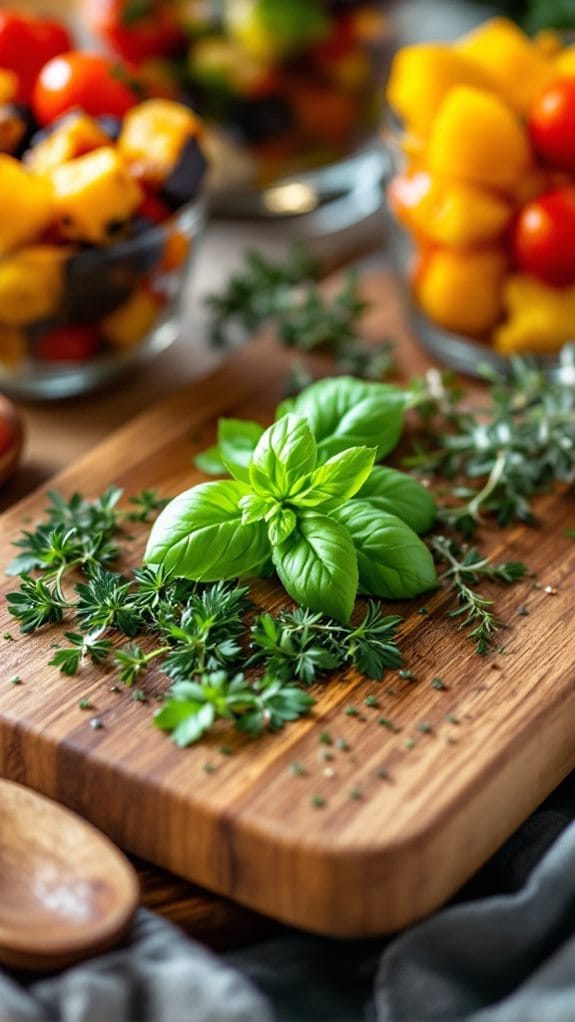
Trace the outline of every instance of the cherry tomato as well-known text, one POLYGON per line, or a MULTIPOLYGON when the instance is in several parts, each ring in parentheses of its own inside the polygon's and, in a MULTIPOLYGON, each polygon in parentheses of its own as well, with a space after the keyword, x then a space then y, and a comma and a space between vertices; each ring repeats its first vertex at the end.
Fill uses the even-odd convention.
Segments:
POLYGON ((544 194, 523 206, 516 223, 513 242, 516 260, 521 270, 538 278, 551 285, 562 286, 575 283, 575 187, 562 187, 544 194))
POLYGON ((37 80, 33 96, 34 113, 41 124, 47 125, 77 106, 93 117, 111 115, 121 118, 140 98, 130 70, 117 60, 97 54, 72 51, 48 62, 43 68, 37 80))
POLYGON ((71 49, 72 45, 71 37, 65 27, 56 21, 28 16, 7 10, 0 10, 0 67, 14 71, 18 77, 20 86, 17 100, 26 103, 30 101, 37 77, 44 65, 53 58, 71 49))
POLYGON ((22 448, 24 432, 21 417, 12 403, 0 394, 0 483, 4 482, 13 472, 18 462, 22 448))
POLYGON ((575 78, 563 78, 553 83, 539 96, 532 109, 529 120, 529 130, 535 150, 547 163, 558 169, 575 173, 575 78))
POLYGON ((40 337, 35 346, 35 353, 37 358, 44 361, 69 362, 81 362, 90 359, 97 351, 101 344, 97 329, 93 326, 81 324, 76 324, 56 328, 40 337))
POLYGON ((137 4, 132 0, 85 0, 84 7, 86 18, 91 29, 112 51, 137 64, 154 57, 169 55, 185 47, 186 36, 177 19, 175 5, 164 0, 140 0, 137 4))
POLYGON ((171 216, 171 210, 164 201, 151 191, 147 191, 136 212, 136 216, 143 217, 155 224, 159 224, 163 222, 171 216))

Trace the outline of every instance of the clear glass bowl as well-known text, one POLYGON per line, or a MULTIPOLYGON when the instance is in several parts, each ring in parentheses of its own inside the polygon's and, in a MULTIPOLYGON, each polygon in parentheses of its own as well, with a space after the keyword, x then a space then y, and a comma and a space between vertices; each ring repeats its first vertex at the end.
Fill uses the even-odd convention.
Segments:
MULTIPOLYGON (((417 253, 416 243, 410 233, 394 216, 387 202, 385 208, 387 229, 386 234, 387 248, 391 263, 401 288, 408 319, 414 335, 421 345, 443 364, 467 375, 478 378, 484 375, 485 368, 505 374, 510 368, 510 357, 496 351, 485 341, 451 331, 432 321, 421 308, 414 293, 412 282, 417 253)), ((405 167, 405 159, 401 147, 401 132, 394 126, 387 125, 384 136, 387 159, 385 171, 386 186, 390 184, 391 178, 405 167)), ((550 376, 556 375, 561 365, 560 354, 549 356, 529 355, 540 368, 550 376)))
POLYGON ((177 339, 179 328, 180 308, 204 224, 204 202, 195 200, 158 225, 147 226, 127 240, 122 240, 103 248, 35 247, 34 251, 52 252, 58 260, 60 296, 57 309, 47 318, 13 325, 0 324, 0 390, 15 398, 52 399, 68 397, 101 387, 124 375, 135 365, 163 351, 177 339))

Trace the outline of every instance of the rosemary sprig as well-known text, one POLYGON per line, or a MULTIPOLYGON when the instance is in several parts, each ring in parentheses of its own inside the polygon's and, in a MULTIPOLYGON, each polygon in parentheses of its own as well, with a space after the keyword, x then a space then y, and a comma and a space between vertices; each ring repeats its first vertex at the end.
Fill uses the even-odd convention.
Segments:
POLYGON ((514 521, 534 522, 533 498, 560 482, 571 484, 575 481, 575 345, 563 349, 560 372, 551 380, 528 359, 511 359, 509 378, 492 376, 488 403, 479 408, 470 408, 465 395, 452 382, 450 377, 433 371, 414 385, 412 404, 423 413, 427 427, 435 415, 435 430, 425 447, 419 446, 406 463, 427 476, 442 477, 449 482, 446 488, 451 499, 440 511, 440 520, 470 537, 486 516, 493 516, 501 526, 514 521))
MULTIPOLYGON (((362 378, 379 379, 394 371, 393 344, 387 340, 378 345, 369 344, 360 334, 360 323, 370 304, 360 297, 358 275, 352 271, 347 274, 339 291, 332 297, 323 296, 315 280, 318 268, 299 247, 294 247, 282 263, 275 263, 255 251, 247 252, 242 270, 232 278, 222 293, 210 296, 207 303, 212 319, 212 340, 216 345, 225 346, 240 332, 252 332, 268 322, 272 323, 279 341, 287 347, 305 353, 320 351, 330 352, 334 359, 336 368, 362 378)), ((302 363, 296 362, 290 376, 289 389, 295 391, 308 384, 312 378, 302 363)))
POLYGON ((509 584, 516 582, 525 577, 527 569, 522 562, 511 561, 493 564, 474 547, 464 546, 445 536, 437 535, 431 538, 432 549, 437 560, 445 566, 439 576, 440 582, 450 590, 458 605, 447 616, 460 619, 459 628, 469 629, 469 637, 475 641, 477 654, 484 655, 491 649, 495 634, 502 626, 493 610, 494 600, 483 595, 476 587, 483 581, 492 581, 509 584))

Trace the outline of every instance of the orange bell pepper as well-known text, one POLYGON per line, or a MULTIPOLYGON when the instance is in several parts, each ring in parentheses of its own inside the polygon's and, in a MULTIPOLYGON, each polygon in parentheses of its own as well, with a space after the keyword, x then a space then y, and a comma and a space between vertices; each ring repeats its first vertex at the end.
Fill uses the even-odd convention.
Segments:
POLYGON ((415 295, 423 310, 433 322, 451 331, 468 335, 479 336, 489 332, 499 320, 503 312, 503 286, 507 265, 506 255, 497 249, 487 249, 464 252, 438 249, 427 253, 414 285, 415 295))
POLYGON ((470 247, 493 241, 500 237, 509 225, 513 214, 513 206, 502 197, 492 192, 466 183, 435 178, 423 171, 395 176, 388 189, 388 197, 394 214, 416 235, 441 246, 470 247))

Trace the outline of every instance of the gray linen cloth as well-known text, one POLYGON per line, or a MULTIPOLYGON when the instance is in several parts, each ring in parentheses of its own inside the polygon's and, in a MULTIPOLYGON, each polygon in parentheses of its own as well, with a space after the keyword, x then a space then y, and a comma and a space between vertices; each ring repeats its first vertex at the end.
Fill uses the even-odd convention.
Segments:
POLYGON ((575 1022, 575 822, 575 773, 516 833, 450 906, 390 941, 330 941, 285 929, 269 940, 217 957, 185 937, 178 929, 141 910, 124 947, 52 977, 35 981, 0 973, 0 1022, 289 1022, 575 1022))

